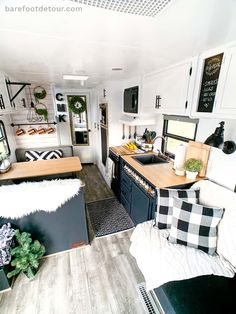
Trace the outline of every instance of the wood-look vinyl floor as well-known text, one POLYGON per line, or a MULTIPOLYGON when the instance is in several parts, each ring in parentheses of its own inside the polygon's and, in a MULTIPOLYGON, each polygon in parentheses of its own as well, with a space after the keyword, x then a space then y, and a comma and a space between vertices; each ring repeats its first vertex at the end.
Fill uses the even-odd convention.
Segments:
MULTIPOLYGON (((17 279, 11 291, 0 294, 0 313, 3 314, 143 314, 144 312, 136 290, 136 284, 145 281, 137 266, 135 259, 129 254, 130 238, 132 230, 101 238, 93 239, 91 245, 83 248, 73 250, 53 256, 44 259, 41 267, 38 273, 34 279, 30 282, 22 273, 17 279)), ((81 172, 80 177, 86 184, 85 191, 85 201, 89 202, 101 199, 112 197, 113 193, 102 178, 96 166, 86 165, 81 172)))
POLYGON ((45 258, 41 267, 34 280, 29 281, 22 273, 17 279, 12 290, 1 295, 0 306, 0 314, 74 314, 140 314, 144 313, 136 289, 136 284, 144 281, 143 277, 139 270, 133 257, 129 254, 130 236, 133 231, 127 231, 106 237, 94 239, 91 245, 80 249, 75 249, 68 252, 45 258))
POLYGON ((95 201, 108 198, 115 196, 114 195, 113 191, 108 187, 105 181, 99 171, 96 165, 82 165, 82 169, 83 170, 78 173, 79 178, 85 183, 85 201, 86 203, 95 201))

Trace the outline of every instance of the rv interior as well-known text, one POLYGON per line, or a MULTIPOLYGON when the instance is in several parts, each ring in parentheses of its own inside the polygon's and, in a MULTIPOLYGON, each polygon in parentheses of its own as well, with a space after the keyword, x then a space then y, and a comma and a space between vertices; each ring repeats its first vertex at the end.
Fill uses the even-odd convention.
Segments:
POLYGON ((112 314, 175 314, 235 313, 236 278, 236 70, 236 1, 232 0, 56 0, 1 0, 0 8, 0 314, 112 314))

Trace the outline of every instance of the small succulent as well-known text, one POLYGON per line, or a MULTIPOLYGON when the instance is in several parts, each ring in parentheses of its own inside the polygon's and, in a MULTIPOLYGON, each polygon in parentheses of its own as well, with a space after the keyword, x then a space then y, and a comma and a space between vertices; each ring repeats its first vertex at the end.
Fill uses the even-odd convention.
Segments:
POLYGON ((202 161, 197 159, 191 158, 187 160, 186 159, 184 166, 185 170, 187 171, 194 172, 198 172, 202 170, 203 166, 203 165, 202 161))

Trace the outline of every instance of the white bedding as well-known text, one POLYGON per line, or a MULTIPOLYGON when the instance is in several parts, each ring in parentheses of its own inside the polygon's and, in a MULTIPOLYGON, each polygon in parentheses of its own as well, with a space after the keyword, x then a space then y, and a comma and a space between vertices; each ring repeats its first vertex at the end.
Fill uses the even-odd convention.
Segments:
POLYGON ((177 244, 172 244, 167 241, 168 230, 160 230, 156 228, 153 228, 153 220, 137 225, 131 237, 131 243, 130 252, 136 259, 137 263, 145 278, 147 291, 158 287, 167 282, 171 281, 187 279, 199 276, 212 274, 220 276, 230 277, 234 277, 234 270, 231 264, 224 259, 224 258, 217 255, 211 256, 203 252, 203 251, 177 244))

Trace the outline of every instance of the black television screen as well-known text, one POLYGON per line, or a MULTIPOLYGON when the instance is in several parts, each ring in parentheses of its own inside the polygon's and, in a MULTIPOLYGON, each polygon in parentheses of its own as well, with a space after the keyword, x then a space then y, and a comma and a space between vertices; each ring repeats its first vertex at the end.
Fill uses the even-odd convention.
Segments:
POLYGON ((139 87, 137 86, 129 88, 128 88, 124 90, 124 112, 127 113, 133 113, 137 114, 138 112, 138 95, 139 87))

